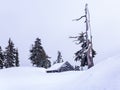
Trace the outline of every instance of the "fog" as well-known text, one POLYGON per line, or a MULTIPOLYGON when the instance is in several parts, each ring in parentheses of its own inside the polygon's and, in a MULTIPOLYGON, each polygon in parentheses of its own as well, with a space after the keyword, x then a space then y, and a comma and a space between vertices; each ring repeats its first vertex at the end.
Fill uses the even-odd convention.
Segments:
POLYGON ((91 26, 93 38, 93 44, 94 48, 97 52, 96 58, 94 60, 96 63, 112 55, 119 54, 120 52, 120 47, 119 49, 120 43, 119 41, 120 35, 119 27, 120 17, 119 5, 120 1, 118 0, 102 0, 98 1, 94 0, 43 0, 0 0, 0 46, 2 46, 3 50, 8 44, 8 39, 11 38, 17 48, 18 48, 20 56, 20 62, 22 66, 30 65, 30 60, 28 60, 30 54, 29 51, 32 45, 37 37, 41 38, 42 44, 47 54, 51 57, 51 61, 57 60, 56 59, 58 50, 61 51, 64 60, 67 61, 73 62, 74 58, 74 54, 80 47, 79 45, 75 45, 75 42, 73 42, 73 39, 70 39, 69 36, 75 36, 79 33, 86 30, 85 29, 84 24, 84 20, 82 20, 78 22, 73 22, 72 19, 78 18, 83 15, 84 15, 84 11, 85 3, 88 3, 88 5, 91 17, 91 26))

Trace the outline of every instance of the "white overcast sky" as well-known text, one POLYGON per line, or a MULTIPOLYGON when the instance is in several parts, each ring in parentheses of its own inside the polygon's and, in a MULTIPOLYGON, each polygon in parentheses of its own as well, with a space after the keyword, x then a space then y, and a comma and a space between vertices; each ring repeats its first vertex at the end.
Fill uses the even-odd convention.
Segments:
POLYGON ((57 56, 57 51, 59 50, 62 52, 64 60, 73 61, 74 54, 79 48, 79 46, 75 45, 72 39, 69 39, 69 36, 74 36, 81 32, 85 30, 83 21, 77 22, 72 22, 72 19, 78 18, 82 15, 84 15, 84 9, 85 3, 88 3, 89 10, 91 15, 91 25, 93 36, 93 40, 94 48, 97 52, 97 55, 95 59, 95 62, 102 60, 112 55, 113 54, 120 53, 120 41, 119 43, 120 35, 120 4, 119 6, 120 2, 119 0, 0 0, 0 45, 3 49, 8 45, 8 41, 9 37, 12 39, 15 45, 19 50, 20 56, 20 61, 22 65, 29 65, 30 63, 28 59, 29 57, 29 50, 31 46, 34 42, 37 37, 41 38, 42 42, 42 44, 47 54, 52 57, 51 62, 55 60, 57 56))

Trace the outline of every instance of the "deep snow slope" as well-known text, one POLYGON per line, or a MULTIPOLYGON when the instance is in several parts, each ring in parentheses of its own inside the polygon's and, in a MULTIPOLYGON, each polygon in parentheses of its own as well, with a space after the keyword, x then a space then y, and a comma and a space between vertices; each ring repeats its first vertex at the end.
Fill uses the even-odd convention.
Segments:
POLYGON ((49 74, 45 72, 47 70, 40 68, 26 67, 12 68, 0 70, 0 90, 120 90, 120 56, 117 56, 110 58, 101 62, 90 69, 85 71, 68 72, 58 73, 49 73, 49 74))

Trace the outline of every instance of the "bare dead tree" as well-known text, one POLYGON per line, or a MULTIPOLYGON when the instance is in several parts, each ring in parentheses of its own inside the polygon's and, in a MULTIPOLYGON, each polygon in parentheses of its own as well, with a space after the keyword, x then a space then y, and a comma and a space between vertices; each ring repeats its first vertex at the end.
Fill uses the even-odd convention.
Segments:
MULTIPOLYGON (((77 19, 73 19, 72 21, 79 21, 84 18, 85 18, 86 29, 85 34, 86 42, 87 46, 86 44, 87 48, 86 53, 87 59, 88 69, 92 67, 93 66, 94 66, 93 60, 93 56, 95 55, 92 55, 97 53, 93 50, 92 36, 91 28, 90 23, 90 16, 88 8, 88 4, 86 4, 85 7, 85 15, 84 15, 77 19), (88 33, 89 30, 90 33, 88 33), (89 40, 89 38, 90 38, 90 39, 89 40), (96 53, 93 53, 94 52, 96 53)), ((72 38, 77 38, 80 36, 75 36, 77 37, 69 37, 72 38)))

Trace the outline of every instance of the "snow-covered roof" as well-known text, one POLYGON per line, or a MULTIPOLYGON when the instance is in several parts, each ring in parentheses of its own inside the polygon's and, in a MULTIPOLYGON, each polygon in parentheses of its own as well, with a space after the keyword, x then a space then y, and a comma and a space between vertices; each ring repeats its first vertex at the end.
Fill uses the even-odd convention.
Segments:
POLYGON ((46 70, 56 70, 60 68, 65 62, 61 62, 63 63, 58 63, 53 65, 49 68, 46 70))
POLYGON ((51 67, 52 68, 47 69, 46 73, 47 72, 48 73, 59 72, 70 71, 75 70, 73 66, 67 61, 65 62, 56 64, 51 67))

